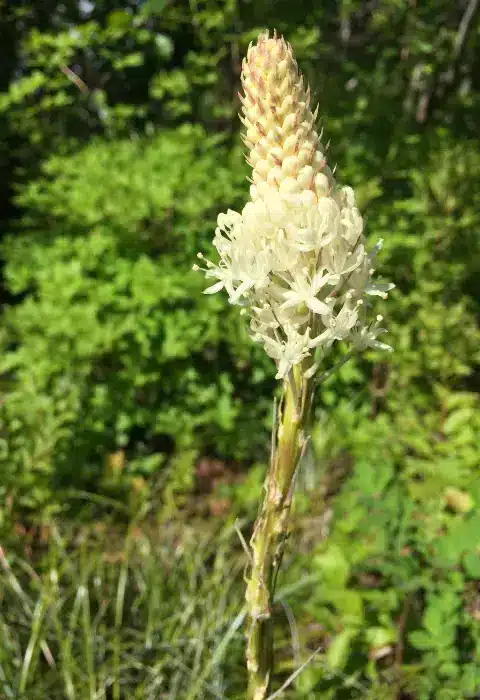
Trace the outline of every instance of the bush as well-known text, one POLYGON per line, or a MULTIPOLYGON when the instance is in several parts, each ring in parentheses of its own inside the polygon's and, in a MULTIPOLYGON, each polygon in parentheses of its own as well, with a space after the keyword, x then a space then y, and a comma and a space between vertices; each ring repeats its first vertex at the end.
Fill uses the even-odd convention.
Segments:
POLYGON ((255 354, 241 321, 220 296, 203 296, 204 279, 190 270, 197 250, 205 248, 215 226, 216 213, 238 200, 243 172, 231 168, 230 157, 217 138, 207 138, 200 128, 185 127, 144 140, 108 142, 96 141, 72 158, 53 157, 45 163, 43 177, 26 187, 18 201, 25 211, 23 231, 10 235, 5 247, 7 288, 19 301, 5 313, 3 329, 3 382, 2 429, 3 493, 9 492, 20 505, 58 502, 58 489, 66 486, 97 490, 103 480, 128 489, 132 477, 147 477, 170 461, 173 466, 171 489, 191 486, 195 456, 205 454, 231 460, 250 460, 265 452, 262 422, 266 408, 264 399, 271 390, 271 366, 255 354))

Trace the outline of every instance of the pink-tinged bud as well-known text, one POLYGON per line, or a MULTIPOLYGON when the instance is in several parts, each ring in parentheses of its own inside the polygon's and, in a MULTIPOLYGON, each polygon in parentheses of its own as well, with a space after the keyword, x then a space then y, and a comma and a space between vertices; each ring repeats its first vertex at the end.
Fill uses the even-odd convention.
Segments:
MULTIPOLYGON (((272 38, 267 31, 260 35, 256 44, 249 47, 247 57, 243 62, 241 78, 244 94, 240 96, 242 104, 242 122, 245 127, 244 141, 250 150, 249 161, 253 169, 252 181, 257 184, 263 181, 280 190, 284 180, 297 180, 297 185, 287 184, 282 190, 300 192, 306 190, 312 191, 318 199, 332 192, 335 182, 329 170, 325 171, 326 163, 315 125, 316 114, 310 110, 310 90, 304 81, 294 58, 291 45, 274 33, 272 38), (317 188, 317 176, 321 171, 325 174, 317 188), (323 183, 328 177, 328 187, 323 183)), ((258 196, 255 188, 252 194, 253 200, 258 196)))

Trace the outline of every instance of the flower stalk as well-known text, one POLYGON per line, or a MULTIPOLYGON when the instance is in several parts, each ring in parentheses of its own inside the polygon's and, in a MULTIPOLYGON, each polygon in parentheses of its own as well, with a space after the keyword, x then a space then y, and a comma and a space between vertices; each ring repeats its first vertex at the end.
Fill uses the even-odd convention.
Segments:
POLYGON ((289 516, 294 487, 296 473, 308 439, 307 429, 313 391, 313 379, 304 379, 304 363, 297 366, 284 383, 283 397, 278 410, 276 434, 272 447, 271 462, 265 485, 265 495, 261 511, 255 525, 251 543, 252 558, 250 574, 247 583, 246 597, 248 618, 247 629, 247 666, 249 674, 248 700, 264 700, 269 694, 273 664, 273 609, 276 580, 281 563, 288 532, 289 516))

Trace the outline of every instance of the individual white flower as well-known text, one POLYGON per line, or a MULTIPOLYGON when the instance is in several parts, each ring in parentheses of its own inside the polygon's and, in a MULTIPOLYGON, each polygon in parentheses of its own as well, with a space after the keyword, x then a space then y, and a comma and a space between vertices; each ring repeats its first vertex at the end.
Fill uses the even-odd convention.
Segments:
POLYGON ((290 289, 286 290, 283 294, 285 300, 282 305, 281 309, 286 309, 304 304, 309 309, 317 314, 324 314, 329 312, 329 306, 318 299, 317 296, 322 288, 329 282, 330 276, 322 269, 315 273, 311 279, 308 273, 308 269, 304 269, 290 282, 290 289))
POLYGON ((337 284, 344 277, 359 267, 366 256, 364 245, 360 244, 352 251, 343 239, 336 239, 322 250, 322 262, 337 284))
MULTIPOLYGON (((233 294, 234 290, 233 284, 234 278, 232 268, 222 260, 219 265, 215 265, 210 261, 206 261, 207 268, 202 268, 197 264, 192 267, 196 271, 202 269, 205 273, 206 278, 216 278, 218 281, 204 290, 203 294, 213 294, 225 288, 229 295, 233 294)), ((203 254, 199 253, 197 257, 203 259, 203 254)))
POLYGON ((286 334, 286 340, 279 339, 269 336, 263 336, 261 339, 263 340, 266 353, 271 357, 277 361, 277 370, 276 379, 284 379, 288 374, 293 366, 303 361, 310 353, 310 331, 309 327, 303 335, 299 333, 290 325, 286 325, 284 329, 286 334))
POLYGON ((263 307, 251 307, 252 316, 250 326, 253 334, 266 333, 271 329, 281 329, 289 325, 293 325, 293 327, 299 327, 305 325, 308 321, 309 317, 309 313, 298 313, 293 315, 290 308, 286 310, 270 296, 269 302, 264 302, 263 307))
POLYGON ((232 269, 235 270, 235 280, 240 283, 233 292, 229 293, 229 301, 233 304, 237 303, 242 296, 252 288, 259 290, 267 286, 269 282, 268 274, 271 268, 271 256, 270 251, 266 249, 258 252, 251 246, 243 249, 235 249, 232 254, 232 269))
POLYGON ((377 337, 382 334, 388 332, 386 328, 379 327, 384 317, 377 315, 375 323, 368 326, 363 326, 355 329, 351 335, 351 340, 353 345, 357 350, 362 351, 368 348, 385 351, 393 351, 392 347, 377 340, 377 337))
POLYGON ((386 299, 389 291, 395 287, 395 285, 391 283, 377 283, 371 282, 366 285, 365 290, 366 294, 375 296, 379 296, 386 299))
POLYGON ((332 314, 323 318, 325 329, 322 333, 311 341, 311 347, 316 347, 321 344, 327 347, 331 346, 333 342, 347 339, 358 321, 358 304, 353 304, 351 294, 346 299, 339 313, 335 316, 332 314))
POLYGON ((362 233, 363 227, 363 220, 358 210, 354 207, 341 209, 341 215, 342 235, 347 242, 352 247, 356 245, 358 240, 362 233))
POLYGON ((300 251, 305 252, 318 251, 323 247, 327 245, 337 236, 340 229, 340 211, 334 200, 323 196, 315 206, 314 202, 307 203, 301 202, 301 208, 297 221, 292 221, 287 229, 288 237, 291 242, 293 247, 300 251))

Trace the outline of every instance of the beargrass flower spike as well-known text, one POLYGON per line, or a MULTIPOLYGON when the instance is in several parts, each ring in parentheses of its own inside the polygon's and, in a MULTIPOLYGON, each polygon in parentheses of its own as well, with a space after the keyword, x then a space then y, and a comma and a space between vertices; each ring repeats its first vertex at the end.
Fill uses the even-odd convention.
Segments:
POLYGON ((273 645, 271 612, 277 571, 283 554, 295 473, 307 440, 307 425, 316 375, 323 379, 333 370, 322 366, 334 342, 343 341, 351 348, 340 364, 354 353, 368 348, 391 349, 377 338, 387 331, 380 325, 381 317, 369 318, 371 296, 385 297, 393 285, 373 282, 375 259, 382 242, 371 252, 367 250, 362 221, 352 188, 339 186, 327 163, 326 148, 316 127, 317 110, 310 110, 310 91, 299 70, 290 45, 281 37, 264 31, 254 45, 250 45, 242 66, 241 120, 244 126, 243 140, 248 150, 247 160, 252 168, 250 198, 240 213, 231 210, 219 215, 213 243, 218 253, 218 262, 206 260, 202 269, 210 283, 204 293, 211 294, 225 290, 231 304, 238 304, 249 320, 250 335, 276 363, 277 375, 284 383, 264 503, 251 540, 252 564, 246 594, 249 619, 247 634, 247 663, 250 681, 249 698, 259 700, 268 696, 271 681, 273 645))

